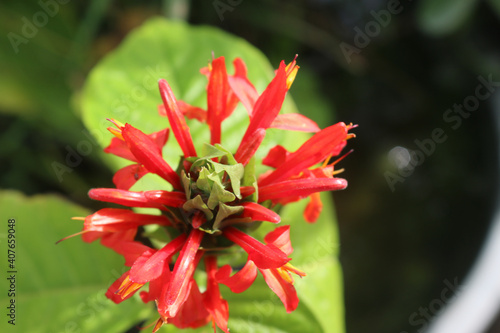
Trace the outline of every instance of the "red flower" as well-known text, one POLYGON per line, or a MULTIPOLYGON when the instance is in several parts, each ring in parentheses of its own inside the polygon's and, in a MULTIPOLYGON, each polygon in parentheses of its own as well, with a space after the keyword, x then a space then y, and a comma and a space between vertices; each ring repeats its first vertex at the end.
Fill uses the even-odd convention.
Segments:
POLYGON ((105 151, 134 162, 128 166, 117 171, 113 179, 116 188, 98 188, 89 191, 89 196, 93 199, 129 207, 156 208, 160 215, 139 214, 127 209, 106 208, 84 218, 82 240, 89 242, 100 239, 102 244, 122 255, 130 269, 111 285, 105 295, 117 304, 127 299, 148 283, 148 289, 140 291, 140 297, 145 303, 155 301, 160 317, 153 328, 154 333, 164 324, 172 324, 180 328, 196 328, 211 322, 224 332, 228 332, 229 306, 220 294, 219 283, 225 284, 235 293, 242 292, 251 286, 260 271, 271 290, 276 293, 283 303, 287 312, 295 311, 299 302, 291 272, 303 278, 305 273, 291 265, 290 226, 278 227, 264 238, 265 245, 247 233, 260 222, 280 223, 281 219, 274 207, 309 197, 310 201, 304 213, 306 220, 313 223, 319 215, 322 207, 318 192, 344 189, 348 185, 344 179, 333 177, 338 173, 330 159, 339 154, 352 134, 347 133, 353 126, 339 123, 321 130, 314 122, 299 114, 278 115, 284 99, 294 80, 298 70, 295 59, 288 65, 282 62, 266 89, 260 95, 248 79, 246 66, 240 58, 233 62, 235 73, 227 74, 224 57, 219 57, 201 71, 208 77, 206 110, 177 100, 166 80, 159 80, 160 94, 164 104, 159 107, 160 114, 167 117, 172 131, 183 152, 181 163, 175 169, 162 158, 162 149, 168 138, 168 129, 147 135, 131 125, 111 120, 115 126, 108 128, 115 136, 105 151), (254 178, 257 182, 251 181, 252 159, 262 143, 268 128, 275 128, 316 133, 293 153, 280 146, 272 148, 262 163, 270 168, 268 172, 254 178), (250 122, 234 155, 221 145, 224 141, 221 123, 231 115, 240 101, 247 110, 250 122), (207 123, 211 138, 202 156, 195 147, 185 117, 207 123), (171 239, 158 249, 146 245, 137 240, 138 231, 146 225, 155 225, 171 239), (147 173, 154 173, 171 185, 171 190, 129 191, 130 187, 147 173), (240 246, 248 255, 245 265, 232 275, 233 268, 228 265, 218 267, 218 257, 231 255, 234 246, 240 246), (206 291, 201 292, 195 279, 195 272, 202 258, 206 273, 206 291))
POLYGON ((256 249, 248 244, 251 243, 260 249, 259 254, 265 253, 269 258, 276 257, 277 253, 281 252, 280 256, 288 257, 293 251, 290 240, 289 233, 290 226, 282 226, 269 233, 265 238, 267 245, 266 247, 254 240, 250 240, 251 237, 235 229, 229 228, 226 229, 225 236, 234 241, 245 249, 249 255, 248 260, 244 267, 238 272, 230 277, 232 270, 229 265, 223 266, 216 275, 218 281, 228 286, 233 292, 237 293, 245 291, 253 282, 257 275, 257 269, 261 272, 267 284, 276 294, 281 300, 285 306, 287 312, 291 312, 295 310, 299 302, 295 288, 293 286, 293 278, 290 271, 302 277, 306 274, 294 267, 286 260, 279 264, 273 265, 268 264, 273 260, 266 260, 262 261, 260 257, 255 256, 256 249), (261 249, 270 249, 267 251, 261 249))

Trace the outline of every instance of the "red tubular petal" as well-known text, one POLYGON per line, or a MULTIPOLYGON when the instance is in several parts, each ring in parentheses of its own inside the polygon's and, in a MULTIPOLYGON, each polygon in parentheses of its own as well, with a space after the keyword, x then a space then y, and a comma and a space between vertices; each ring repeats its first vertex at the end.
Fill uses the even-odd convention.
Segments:
POLYGON ((144 194, 148 201, 170 207, 182 207, 186 200, 186 194, 182 192, 172 192, 160 190, 155 190, 153 191, 145 191, 144 194))
POLYGON ((245 144, 243 144, 243 141, 234 157, 240 163, 246 165, 254 155, 257 150, 264 139, 266 132, 262 128, 255 131, 254 135, 249 138, 249 139, 245 141, 245 144))
POLYGON ((199 247, 204 234, 204 232, 197 229, 192 229, 187 240, 184 245, 176 261, 171 282, 168 287, 163 298, 164 303, 159 305, 159 312, 163 314, 166 317, 174 317, 188 296, 189 288, 188 289, 189 283, 194 273, 195 268, 203 253, 203 251, 199 251, 199 247))
POLYGON ((220 329, 226 333, 229 333, 227 325, 228 323, 229 312, 228 311, 228 302, 221 297, 219 288, 218 283, 215 277, 217 269, 217 262, 216 257, 212 256, 205 256, 205 265, 207 273, 207 289, 204 295, 203 302, 206 308, 211 315, 215 323, 220 329))
POLYGON ((272 244, 288 255, 289 255, 293 252, 293 248, 291 244, 290 237, 290 225, 282 226, 270 232, 265 236, 264 241, 268 244, 272 244))
POLYGON ((130 271, 130 280, 136 283, 145 283, 160 277, 165 266, 165 262, 168 262, 173 255, 179 251, 184 244, 186 236, 182 234, 176 238, 152 255, 145 254, 136 260, 130 271))
POLYGON ((128 190, 141 178, 149 172, 146 168, 139 164, 132 164, 121 169, 117 171, 113 177, 113 182, 118 189, 128 190))
POLYGON ((285 65, 283 61, 282 61, 274 79, 271 82, 256 102, 253 111, 253 116, 248 128, 247 133, 250 134, 261 128, 268 129, 277 116, 281 108, 287 91, 286 84, 285 65))
POLYGON ((276 118, 272 123, 270 127, 273 128, 296 131, 307 132, 311 132, 315 133, 321 130, 315 122, 308 118, 300 114, 296 113, 290 113, 288 114, 279 114, 276 118))
POLYGON ((193 144, 189 129, 182 113, 179 108, 175 97, 169 85, 165 80, 161 79, 159 82, 159 87, 161 96, 164 103, 165 109, 170 125, 179 144, 183 152, 185 157, 196 156, 196 151, 193 144))
POLYGON ((263 275, 266 282, 270 288, 280 299, 284 305, 288 314, 297 308, 299 301, 296 291, 292 283, 290 283, 283 279, 279 274, 276 269, 261 269, 260 271, 263 275))
POLYGON ((339 190, 343 189, 347 187, 347 180, 340 178, 304 178, 302 179, 288 180, 273 184, 259 187, 259 202, 275 199, 298 196, 299 197, 306 197, 316 192, 339 190))
POLYGON ((301 146, 298 150, 288 156, 285 163, 279 166, 270 174, 259 182, 259 186, 264 186, 276 182, 287 179, 294 175, 298 174, 309 167, 322 161, 331 155, 338 154, 345 144, 347 137, 347 126, 343 123, 337 123, 318 132, 301 146))
POLYGON ((136 228, 143 225, 156 224, 168 226, 170 223, 168 219, 164 216, 160 216, 145 214, 137 214, 130 210, 124 209, 108 208, 104 208, 91 215, 87 216, 84 223, 84 230, 98 231, 103 232, 115 232, 127 229, 136 228))
POLYGON ((211 144, 213 145, 221 142, 221 122, 225 119, 226 115, 227 100, 229 87, 224 57, 220 57, 212 61, 212 68, 210 74, 207 90, 207 122, 211 131, 211 144))
POLYGON ((319 193, 313 193, 310 197, 310 201, 307 205, 303 215, 305 220, 309 223, 313 223, 316 222, 319 217, 322 210, 323 205, 319 193))
POLYGON ((272 244, 265 245, 243 232, 233 227, 226 227, 223 231, 223 235, 230 240, 242 247, 248 254, 248 258, 254 262, 259 268, 275 268, 280 267, 287 263, 290 260, 285 253, 272 244))
POLYGON ((149 171, 157 174, 169 182, 176 189, 182 189, 179 177, 177 174, 163 158, 161 154, 161 149, 158 148, 152 139, 139 130, 126 123, 122 131, 122 134, 130 149, 139 163, 143 164, 149 171))
POLYGON ((163 208, 163 206, 157 203, 151 201, 145 196, 144 192, 136 192, 117 189, 107 188, 98 188, 96 189, 91 189, 88 194, 91 199, 119 204, 130 207, 163 208))
MULTIPOLYGON (((243 152, 248 150, 247 146, 252 140, 252 138, 259 129, 267 129, 272 123, 277 116, 283 103, 287 90, 286 82, 285 65, 283 61, 282 61, 275 77, 257 100, 253 109, 251 121, 237 151, 236 156, 245 155, 243 152)), ((237 158, 240 163, 242 161, 237 158)), ((258 146, 253 151, 255 152, 258 146)))
POLYGON ((282 220, 279 215, 270 209, 266 208, 259 204, 251 202, 245 202, 241 204, 244 208, 244 210, 240 217, 250 217, 254 221, 267 221, 273 223, 278 223, 282 220))
POLYGON ((244 291, 250 287, 256 279, 257 275, 257 266, 250 260, 248 260, 244 267, 232 276, 230 276, 232 271, 231 267, 228 265, 222 266, 216 274, 215 277, 219 283, 221 283, 229 287, 232 292, 236 293, 240 293, 244 291))

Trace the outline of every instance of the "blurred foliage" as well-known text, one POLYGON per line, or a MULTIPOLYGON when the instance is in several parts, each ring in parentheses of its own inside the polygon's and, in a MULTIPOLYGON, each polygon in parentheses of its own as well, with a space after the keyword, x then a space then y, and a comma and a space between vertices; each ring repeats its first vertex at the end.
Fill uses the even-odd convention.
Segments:
POLYGON ((364 32, 368 23, 376 21, 371 11, 387 10, 389 1, 375 0, 271 0, 237 1, 220 15, 212 1, 137 1, 92 1, 88 3, 72 2, 59 5, 59 11, 15 52, 7 35, 12 32, 21 35, 25 18, 32 21, 35 14, 42 10, 38 2, 3 1, 0 5, 0 28, 4 36, 0 43, 0 87, 2 91, 0 102, 0 187, 14 189, 29 194, 56 192, 92 209, 99 205, 85 198, 89 187, 111 186, 111 172, 102 163, 97 145, 60 181, 53 167, 53 162, 64 164, 81 142, 90 142, 79 116, 80 92, 88 72, 99 59, 117 46, 128 32, 151 16, 162 15, 187 21, 193 24, 216 26, 243 38, 259 48, 274 64, 297 53, 301 69, 291 92, 299 109, 325 126, 334 119, 360 124, 356 139, 348 143, 356 151, 341 163, 350 185, 346 191, 335 193, 342 247, 341 259, 344 270, 347 332, 382 332, 417 331, 409 322, 409 316, 439 295, 445 279, 462 281, 478 252, 496 201, 498 158, 492 103, 488 99, 456 130, 450 130, 443 121, 443 112, 473 93, 480 75, 500 80, 500 47, 496 33, 499 29, 500 2, 496 0, 480 1, 401 1, 402 12, 391 16, 391 21, 347 62, 340 47, 342 41, 355 46, 356 28, 364 32), (395 145, 416 150, 415 140, 429 138, 433 128, 445 128, 448 139, 391 192, 384 177, 386 170, 398 171, 386 155, 395 145))

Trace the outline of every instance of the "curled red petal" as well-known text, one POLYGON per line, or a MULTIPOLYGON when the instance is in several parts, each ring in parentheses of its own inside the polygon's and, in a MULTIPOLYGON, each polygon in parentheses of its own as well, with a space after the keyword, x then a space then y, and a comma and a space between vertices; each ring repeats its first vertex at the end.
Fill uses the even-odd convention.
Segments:
POLYGON ((276 168, 286 162, 287 157, 290 153, 283 147, 279 145, 278 145, 269 150, 269 151, 266 157, 263 159, 262 164, 275 168, 276 168))
POLYGON ((115 247, 115 251, 123 256, 125 260, 125 266, 132 267, 136 260, 146 252, 152 249, 145 245, 139 242, 135 241, 129 241, 127 242, 122 242, 118 243, 115 247))
POLYGON ((322 210, 323 205, 319 193, 314 193, 310 195, 310 201, 307 205, 305 209, 303 214, 304 218, 308 223, 312 223, 316 222, 319 217, 322 210))
POLYGON ((205 123, 207 119, 207 111, 199 107, 192 106, 185 102, 178 99, 177 103, 180 110, 188 119, 196 119, 201 122, 205 123))
POLYGON ((113 137, 111 141, 110 145, 105 148, 104 147, 104 152, 116 155, 117 156, 124 158, 131 161, 137 162, 137 160, 130 150, 128 146, 125 141, 120 139, 116 137, 113 137))
POLYGON ((218 282, 223 284, 230 288, 231 291, 235 293, 240 293, 248 289, 252 285, 256 278, 258 273, 256 265, 250 260, 248 260, 243 268, 231 276, 232 268, 228 265, 222 266, 218 271, 215 276, 218 282))
POLYGON ((288 255, 289 255, 293 252, 293 248, 291 244, 290 237, 290 225, 282 226, 270 232, 265 236, 264 241, 268 244, 272 244, 288 255))

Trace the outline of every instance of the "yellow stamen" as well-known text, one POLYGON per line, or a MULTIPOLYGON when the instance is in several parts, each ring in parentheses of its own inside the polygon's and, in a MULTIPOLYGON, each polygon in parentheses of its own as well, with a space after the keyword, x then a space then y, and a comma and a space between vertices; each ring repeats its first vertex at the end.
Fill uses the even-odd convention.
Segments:
POLYGON ((130 280, 128 275, 126 277, 118 289, 115 293, 121 296, 122 298, 123 299, 143 286, 145 284, 136 283, 130 280))
MULTIPOLYGON (((165 322, 162 318, 159 318, 155 324, 154 329, 153 327, 152 333, 155 333, 156 332, 162 327, 165 322)), ((149 324, 148 327, 150 326, 149 324)), ((147 328, 146 326, 145 328, 147 328)))
POLYGON ((116 127, 120 129, 124 127, 125 125, 119 121, 115 119, 111 118, 107 118, 107 120, 113 123, 116 127))
POLYGON ((329 161, 332 156, 333 155, 329 155, 325 160, 321 166, 321 168, 325 168, 328 164, 329 161))
POLYGON ((307 275, 306 274, 306 273, 292 265, 291 263, 287 263, 282 267, 285 268, 287 270, 292 272, 302 277, 307 275))
POLYGON ((77 233, 67 236, 57 241, 55 244, 57 244, 65 240, 85 233, 90 231, 92 230, 84 230, 82 231, 81 231, 77 233))
POLYGON ((345 170, 343 167, 342 169, 336 170, 332 172, 332 176, 339 174, 345 171, 345 170))
POLYGON ((116 137, 123 141, 125 141, 122 134, 121 130, 116 129, 112 127, 108 127, 107 129, 116 137))
POLYGON ((298 70, 300 67, 296 65, 296 59, 298 55, 296 55, 293 61, 287 65, 285 69, 286 73, 286 81, 287 89, 290 89, 291 86, 294 81, 297 74, 298 70))
POLYGON ((294 284, 294 282, 293 278, 289 272, 284 267, 277 268, 276 270, 277 272, 287 283, 294 284))

